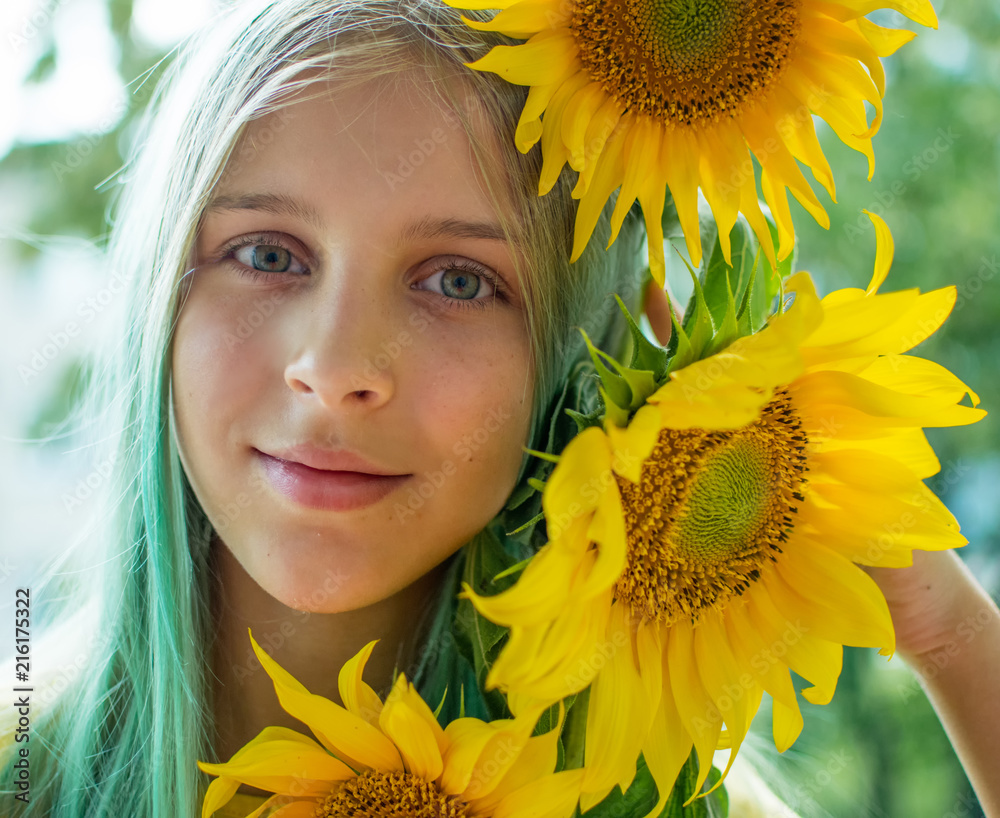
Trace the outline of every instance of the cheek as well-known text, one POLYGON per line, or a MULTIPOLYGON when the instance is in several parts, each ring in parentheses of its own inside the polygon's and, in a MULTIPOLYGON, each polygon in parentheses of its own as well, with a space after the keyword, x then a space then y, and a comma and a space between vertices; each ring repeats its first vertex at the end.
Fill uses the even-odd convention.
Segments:
POLYGON ((523 456, 522 448, 527 442, 533 394, 533 372, 525 330, 515 324, 502 333, 499 328, 485 333, 481 341, 438 350, 434 358, 440 362, 437 370, 428 376, 423 385, 424 397, 419 403, 418 425, 435 448, 429 464, 437 473, 435 483, 445 476, 454 489, 446 494, 460 507, 478 510, 481 517, 479 529, 500 509, 513 487, 523 456))
POLYGON ((235 474, 231 447, 240 431, 241 422, 254 402, 260 400, 262 379, 266 377, 266 361, 261 358, 258 340, 253 334, 240 334, 238 319, 230 315, 229 305, 209 298, 199 298, 196 291, 188 300, 178 320, 173 343, 172 362, 173 402, 182 461, 199 498, 210 514, 213 506, 226 502, 244 488, 244 477, 235 474))

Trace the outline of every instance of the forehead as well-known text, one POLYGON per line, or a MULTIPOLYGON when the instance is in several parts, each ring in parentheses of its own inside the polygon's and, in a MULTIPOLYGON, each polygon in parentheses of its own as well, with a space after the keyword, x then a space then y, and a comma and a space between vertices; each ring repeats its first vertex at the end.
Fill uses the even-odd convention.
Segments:
POLYGON ((273 176, 276 166, 294 174, 296 167, 303 180, 323 173, 323 166, 338 162, 341 181, 346 182, 343 165, 346 158, 353 169, 374 171, 393 192, 419 173, 415 172, 426 165, 446 174, 441 182, 462 175, 472 184, 500 191, 510 190, 507 183, 486 185, 481 165, 476 161, 469 132, 494 155, 500 147, 476 94, 457 76, 431 78, 428 68, 418 67, 408 73, 400 72, 369 79, 348 76, 344 78, 304 77, 306 83, 282 98, 281 107, 247 123, 223 173, 219 186, 224 188, 256 178, 273 176))

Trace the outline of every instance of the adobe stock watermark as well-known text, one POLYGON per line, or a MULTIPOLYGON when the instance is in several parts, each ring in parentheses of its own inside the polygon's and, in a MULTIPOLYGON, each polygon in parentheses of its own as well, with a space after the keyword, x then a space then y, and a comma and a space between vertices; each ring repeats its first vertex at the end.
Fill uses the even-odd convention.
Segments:
POLYGON ((108 285, 102 288, 93 296, 89 296, 76 306, 74 313, 80 320, 70 320, 64 323, 62 327, 47 334, 48 342, 32 350, 26 361, 22 361, 18 366, 17 370, 23 384, 27 384, 39 375, 67 349, 81 333, 84 327, 92 323, 104 313, 118 295, 125 291, 129 279, 118 271, 113 271, 108 285))
POLYGON ((235 347, 242 345, 274 312, 277 305, 283 303, 285 299, 285 293, 279 290, 272 293, 266 298, 258 298, 253 301, 253 309, 244 316, 240 317, 236 325, 235 331, 227 331, 224 338, 227 349, 231 351, 235 347))
POLYGON ((89 473, 79 480, 71 492, 64 492, 61 498, 66 512, 71 514, 80 507, 107 481, 111 474, 117 457, 116 453, 112 452, 107 458, 103 460, 89 473))
POLYGON ((638 457, 629 450, 616 449, 610 469, 605 469, 591 477, 579 486, 579 495, 586 505, 574 499, 569 504, 565 510, 553 515, 548 522, 550 532, 563 530, 569 526, 572 521, 589 510, 595 507, 599 499, 615 480, 615 473, 621 473, 629 470, 639 461, 638 457))
POLYGON ((265 119, 253 121, 255 127, 253 131, 246 130, 237 143, 226 164, 225 174, 231 174, 237 171, 243 164, 253 161, 257 158, 261 146, 265 147, 273 143, 275 137, 286 129, 289 123, 294 117, 288 108, 280 108, 270 113, 265 119))
POLYGON ((220 509, 222 515, 216 520, 211 520, 214 528, 220 534, 225 532, 242 514, 248 508, 252 506, 254 500, 254 496, 258 496, 268 488, 267 478, 255 472, 250 475, 249 481, 253 489, 253 496, 243 491, 239 492, 234 499, 228 502, 220 509))
MULTIPOLYGON (((294 619, 290 618, 284 620, 274 628, 268 631, 254 633, 254 638, 261 647, 271 654, 279 649, 297 633, 299 627, 309 620, 312 615, 312 610, 297 611, 294 619)), ((322 584, 314 589, 306 600, 311 607, 316 608, 321 606, 345 586, 348 577, 339 571, 327 571, 322 584)), ((261 663, 252 647, 248 645, 244 661, 233 666, 234 678, 242 686, 245 680, 262 669, 261 663)))
POLYGON ((44 29, 49 26, 57 10, 64 4, 65 0, 45 0, 39 7, 33 10, 31 14, 22 17, 21 24, 8 34, 8 42, 13 52, 17 53, 44 29))
POLYGON ((855 761, 855 757, 845 750, 839 749, 830 754, 825 764, 811 775, 809 779, 796 786, 791 794, 791 798, 793 802, 790 806, 798 810, 805 807, 812 811, 821 812, 822 808, 817 800, 818 796, 831 785, 838 776, 842 773, 855 761))
POLYGON ((580 690, 591 684, 603 668, 613 659, 617 652, 629 644, 629 637, 622 631, 616 631, 611 639, 594 645, 589 659, 581 658, 578 662, 575 673, 566 675, 564 680, 567 685, 580 690))
POLYGON ((102 139, 106 138, 127 110, 128 106, 125 101, 119 100, 112 107, 110 112, 99 120, 97 126, 67 148, 66 152, 61 161, 53 161, 50 166, 55 176, 57 181, 62 181, 63 177, 77 170, 84 164, 84 160, 90 156, 102 139))
MULTIPOLYGON (((397 501, 393 507, 393 514, 397 521, 401 523, 413 516, 457 473, 457 465, 451 458, 443 460, 439 468, 426 472, 416 485, 409 488, 405 497, 405 503, 397 501)), ((453 446, 452 452, 462 461, 466 462, 496 434, 511 417, 511 413, 504 407, 493 407, 487 414, 482 423, 471 432, 465 433, 453 446)))
POLYGON ((953 629, 951 637, 939 648, 923 655, 920 662, 911 668, 915 675, 907 682, 897 686, 897 692, 904 703, 915 696, 920 688, 920 680, 932 681, 950 666, 976 639, 983 631, 997 620, 997 611, 989 606, 984 606, 975 613, 968 615, 953 629))
MULTIPOLYGON (((352 374, 351 379, 352 388, 356 391, 364 391, 386 370, 398 359, 404 350, 411 347, 416 337, 407 330, 401 330, 395 337, 384 341, 380 345, 380 351, 366 361, 360 375, 352 374)), ((408 322, 415 330, 417 334, 423 333, 432 324, 438 320, 437 316, 425 309, 419 308, 409 316, 408 322)))
POLYGON ((950 810, 941 817, 944 818, 964 818, 967 816, 973 816, 981 814, 981 806, 976 798, 970 793, 966 792, 961 794, 953 804, 950 810))
MULTIPOLYGON (((927 148, 904 163, 901 170, 909 183, 897 178, 886 187, 876 192, 874 198, 864 209, 882 217, 906 194, 909 184, 915 183, 945 154, 961 136, 950 127, 938 129, 936 137, 927 148)), ((856 222, 844 224, 844 233, 851 243, 857 238, 863 235, 873 227, 871 220, 863 213, 859 213, 856 222)))

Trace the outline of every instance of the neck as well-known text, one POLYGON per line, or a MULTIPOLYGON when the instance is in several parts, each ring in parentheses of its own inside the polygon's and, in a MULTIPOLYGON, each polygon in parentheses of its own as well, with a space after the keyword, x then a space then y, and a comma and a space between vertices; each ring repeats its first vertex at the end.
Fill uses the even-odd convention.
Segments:
MULTIPOLYGON (((311 692, 342 704, 337 686, 340 667, 370 641, 379 640, 363 672, 365 681, 384 697, 397 669, 412 678, 422 634, 422 613, 432 605, 444 573, 443 565, 387 599, 362 609, 336 613, 301 612, 285 606, 261 588, 242 567, 225 545, 213 534, 211 549, 213 569, 213 615, 217 633, 212 652, 215 733, 214 746, 218 760, 225 761, 267 726, 283 726, 308 734, 308 728, 281 709, 271 681, 254 655, 248 635, 248 627, 259 645, 311 692)), ((243 791, 265 794, 256 788, 242 787, 243 791)))

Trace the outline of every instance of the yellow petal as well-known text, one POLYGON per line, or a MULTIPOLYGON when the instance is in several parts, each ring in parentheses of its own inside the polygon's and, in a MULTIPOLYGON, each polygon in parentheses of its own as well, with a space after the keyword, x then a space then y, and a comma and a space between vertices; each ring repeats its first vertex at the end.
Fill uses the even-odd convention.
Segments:
POLYGON ((565 5, 557 0, 521 0, 501 10, 489 23, 463 17, 463 21, 473 29, 502 32, 512 37, 525 39, 543 30, 564 27, 570 16, 565 5))
MULTIPOLYGON (((863 445, 865 450, 890 457, 909 469, 920 479, 925 479, 938 473, 941 464, 920 427, 889 430, 878 436, 865 440, 863 445)), ((858 447, 858 441, 835 436, 821 443, 822 451, 838 451, 844 449, 853 449, 858 447)))
POLYGON ((439 782, 443 791, 449 794, 462 795, 466 800, 481 798, 492 792, 509 770, 526 744, 536 719, 519 719, 514 721, 504 720, 485 723, 476 719, 459 719, 450 723, 444 730, 450 744, 444 760, 444 769, 439 782))
POLYGON ((954 405, 948 397, 906 394, 874 383, 862 377, 843 372, 829 371, 807 373, 800 378, 790 388, 798 404, 840 404, 852 407, 874 417, 919 419, 922 426, 941 425, 957 425, 974 422, 982 415, 979 410, 954 405))
POLYGON ((236 793, 240 785, 240 781, 234 778, 222 776, 210 782, 203 800, 201 814, 202 818, 208 818, 230 801, 236 793))
POLYGON ((916 36, 916 32, 903 29, 893 29, 880 26, 861 16, 850 23, 857 26, 858 30, 868 41, 879 57, 887 57, 892 55, 903 45, 909 42, 916 36))
POLYGON ((338 685, 341 698, 348 711, 372 724, 377 724, 382 708, 382 703, 375 691, 362 680, 363 671, 377 641, 371 641, 360 651, 343 665, 338 676, 338 685))
POLYGON ((598 505, 600 496, 593 488, 605 484, 611 475, 611 456, 607 439, 600 428, 590 427, 574 437, 562 454, 545 487, 542 502, 550 539, 558 539, 573 520, 589 513, 598 505), (591 491, 583 490, 589 486, 591 491))
POLYGON ((562 169, 571 156, 562 139, 561 126, 564 110, 577 92, 585 86, 589 80, 586 74, 579 72, 564 80, 552 97, 546 110, 541 137, 543 161, 543 165, 539 181, 539 194, 543 195, 552 189, 556 182, 562 169))
POLYGON ((633 660, 627 607, 619 604, 612 607, 609 631, 610 641, 626 643, 615 650, 591 687, 588 710, 585 761, 586 774, 583 787, 586 792, 607 794, 618 783, 625 792, 636 772, 635 763, 648 730, 650 708, 645 687, 633 660))
POLYGON ((927 0, 830 0, 830 6, 839 8, 841 13, 837 19, 851 19, 865 16, 876 10, 888 8, 896 11, 917 23, 933 28, 937 28, 938 22, 932 4, 927 0))
POLYGON ((581 768, 558 772, 532 782, 517 790, 504 798, 493 812, 489 813, 492 818, 568 818, 574 813, 580 793, 580 788, 584 772, 581 768))
POLYGON ((708 128, 700 137, 701 144, 699 148, 701 156, 700 172, 702 188, 718 225, 718 235, 722 252, 727 264, 731 264, 730 233, 737 219, 740 202, 741 174, 754 175, 753 166, 743 141, 731 125, 727 128, 708 128))
MULTIPOLYGON (((317 810, 317 803, 314 801, 297 801, 286 805, 271 813, 270 818, 314 818, 317 810)), ((254 818, 254 816, 248 816, 248 818, 254 818)))
POLYGON ((565 71, 564 66, 576 60, 577 48, 573 37, 564 29, 546 30, 532 36, 525 44, 514 46, 495 46, 486 56, 468 65, 475 70, 494 72, 509 82, 518 85, 550 85, 562 77, 565 71))
POLYGON ((978 406, 980 397, 951 372, 937 363, 914 356, 890 355, 883 355, 866 366, 859 374, 866 379, 885 387, 909 395, 920 395, 950 403, 956 403, 962 400, 968 395, 973 406, 978 406))
POLYGON ((642 748, 643 755, 658 790, 658 800, 656 805, 646 817, 651 818, 660 814, 670 796, 678 774, 689 756, 693 743, 684 726, 677 708, 668 673, 662 675, 662 692, 659 705, 650 724, 650 728, 642 748))
POLYGON ((581 186, 587 177, 586 168, 573 192, 574 196, 581 196, 577 212, 574 231, 574 243, 571 255, 571 261, 578 260, 587 244, 610 196, 621 185, 624 174, 624 143, 631 129, 622 121, 608 139, 599 157, 591 162, 587 168, 593 168, 593 176, 583 193, 581 186))
POLYGON ((813 15, 802 22, 808 37, 818 50, 847 56, 861 62, 866 67, 874 82, 879 96, 883 96, 885 91, 885 74, 879 56, 869 40, 862 34, 858 28, 835 20, 825 15, 813 15))
POLYGON ((355 777, 355 773, 343 763, 330 755, 317 745, 309 746, 299 741, 273 740, 253 747, 237 761, 221 764, 197 763, 202 772, 224 776, 255 787, 277 793, 301 796, 323 796, 331 790, 333 782, 355 777))
POLYGON ((425 781, 435 781, 441 773, 443 768, 442 754, 447 748, 447 741, 443 730, 438 723, 429 707, 406 680, 404 675, 400 675, 387 699, 379 720, 380 728, 394 743, 403 759, 407 771, 425 781))
POLYGON ((499 624, 533 625, 548 621, 561 613, 568 601, 572 576, 581 559, 576 555, 554 547, 550 544, 543 547, 530 561, 514 586, 503 592, 492 596, 481 596, 468 589, 465 596, 471 600, 477 611, 488 619, 499 624))
POLYGON ((762 582, 758 582, 744 594, 749 598, 746 610, 750 620, 777 657, 786 663, 792 670, 812 683, 815 687, 802 690, 803 697, 814 704, 826 704, 831 701, 842 666, 843 646, 814 636, 803 617, 788 618, 778 610, 762 582))
POLYGON ((759 686, 749 675, 744 676, 732 652, 721 618, 717 615, 706 614, 693 631, 693 645, 699 673, 704 688, 728 728, 732 749, 728 763, 716 787, 725 779, 745 736, 759 700, 757 693, 759 686))
POLYGON ((377 728, 326 698, 311 694, 260 647, 251 637, 252 646, 263 667, 272 680, 281 705, 289 714, 302 721, 309 727, 326 749, 343 759, 349 764, 389 771, 402 770, 402 762, 395 747, 377 728))
POLYGON ((627 536, 621 498, 616 484, 612 484, 600 495, 600 504, 587 531, 587 540, 596 544, 597 559, 591 572, 579 590, 580 598, 589 599, 611 588, 621 575, 627 560, 627 536))
POLYGON ((685 731, 691 736, 698 755, 699 773, 694 791, 699 792, 711 769, 714 754, 722 727, 722 719, 701 682, 693 647, 693 630, 690 622, 682 621, 675 624, 670 630, 667 649, 669 678, 675 701, 685 731))
POLYGON ((769 572, 766 586, 777 607, 789 618, 800 616, 810 626, 810 632, 823 639, 848 645, 883 648, 888 654, 895 650, 894 631, 887 604, 877 585, 865 572, 835 552, 816 543, 799 541, 796 548, 789 550, 776 562, 776 572, 769 572))
POLYGON ((566 106, 559 124, 562 140, 569 154, 571 167, 579 171, 594 157, 593 151, 588 155, 586 138, 588 130, 598 111, 608 98, 600 83, 591 81, 585 86, 576 92, 566 106))
POLYGON ((866 291, 866 295, 874 295, 885 280, 892 262, 894 253, 894 243, 892 235, 885 221, 879 216, 867 210, 862 211, 868 215, 874 226, 876 235, 876 258, 873 276, 866 291))
POLYGON ((698 210, 698 189, 700 181, 698 174, 698 150, 693 136, 685 128, 677 128, 664 133, 658 166, 665 170, 674 205, 677 211, 679 221, 682 227, 691 264, 696 267, 701 263, 702 251, 698 210))
MULTIPOLYGON (((543 734, 530 738, 511 767, 493 791, 486 796, 475 800, 471 805, 475 812, 495 817, 495 812, 500 803, 508 796, 540 778, 550 778, 558 759, 558 746, 565 709, 561 707, 561 717, 557 726, 543 734)), ((574 797, 574 804, 579 791, 577 786, 577 793, 574 797)), ((582 769, 578 776, 582 781, 582 769)))
POLYGON ((786 639, 797 641, 801 636, 798 632, 786 632, 781 642, 766 644, 761 635, 752 625, 745 611, 745 604, 742 600, 728 608, 726 616, 726 629, 734 656, 744 672, 754 675, 773 700, 772 711, 773 735, 778 752, 783 752, 794 743, 803 728, 803 720, 787 668, 781 657, 787 653, 786 639))

